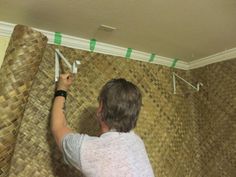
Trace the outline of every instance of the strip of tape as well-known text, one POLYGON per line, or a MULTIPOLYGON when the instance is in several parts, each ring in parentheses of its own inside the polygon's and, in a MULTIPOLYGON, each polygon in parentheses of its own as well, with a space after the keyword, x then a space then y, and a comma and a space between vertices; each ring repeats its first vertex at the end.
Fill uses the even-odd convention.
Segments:
POLYGON ((59 78, 60 73, 59 72, 59 68, 60 70, 59 65, 59 58, 57 54, 57 52, 55 52, 55 82, 57 82, 59 78))
POLYGON ((155 58, 156 54, 153 53, 150 55, 149 62, 153 62, 155 58))
POLYGON ((60 32, 55 32, 54 37, 54 43, 58 45, 61 45, 62 40, 62 36, 60 32))
POLYGON ((177 67, 176 66, 176 62, 177 64, 178 59, 174 59, 171 66, 173 68, 177 67))
POLYGON ((127 52, 126 53, 125 58, 129 59, 131 55, 132 51, 132 48, 127 48, 127 52))
POLYGON ((79 60, 74 61, 72 65, 69 62, 63 55, 60 51, 59 49, 55 49, 55 81, 57 82, 59 78, 60 74, 60 69, 62 73, 64 73, 62 65, 62 59, 66 64, 67 66, 73 74, 76 74, 78 69, 78 64, 79 66, 80 62, 79 60))
POLYGON ((96 45, 96 39, 91 39, 90 42, 90 50, 92 53, 95 49, 96 45))
POLYGON ((72 66, 68 61, 63 55, 60 51, 59 49, 55 49, 56 53, 61 57, 66 64, 71 71, 72 66))
POLYGON ((73 62, 72 69, 72 73, 76 74, 78 71, 78 67, 76 66, 80 65, 80 61, 78 60, 77 60, 73 62))

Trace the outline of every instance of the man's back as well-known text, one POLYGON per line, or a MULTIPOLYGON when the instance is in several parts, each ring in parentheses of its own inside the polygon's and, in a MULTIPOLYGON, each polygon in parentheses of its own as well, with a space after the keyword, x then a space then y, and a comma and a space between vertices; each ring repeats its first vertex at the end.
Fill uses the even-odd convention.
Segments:
POLYGON ((75 134, 69 134, 63 139, 62 146, 64 157, 66 161, 82 171, 86 176, 91 177, 152 177, 154 176, 143 142, 132 130, 130 133, 126 133, 112 132, 111 131, 101 135, 100 137, 92 137, 87 135, 75 134))
POLYGON ((77 133, 73 133, 71 129, 67 125, 66 117, 63 110, 66 99, 67 91, 72 83, 73 80, 71 74, 62 74, 58 82, 52 109, 51 124, 51 130, 58 146, 63 153, 65 161, 78 169, 88 177, 154 177, 153 172, 142 140, 132 131, 136 126, 142 103, 142 95, 140 89, 135 85, 133 83, 122 78, 112 79, 103 86, 99 94, 98 99, 99 105, 96 112, 96 118, 100 126, 100 132, 103 133, 100 137, 93 137, 77 133))

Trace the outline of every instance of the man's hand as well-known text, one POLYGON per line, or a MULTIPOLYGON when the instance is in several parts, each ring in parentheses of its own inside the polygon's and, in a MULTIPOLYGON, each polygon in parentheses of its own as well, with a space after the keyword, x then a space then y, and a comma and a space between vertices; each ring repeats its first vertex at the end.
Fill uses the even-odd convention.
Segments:
POLYGON ((73 81, 73 76, 70 74, 61 74, 59 80, 57 84, 57 90, 61 90, 68 91, 69 87, 72 85, 73 81))

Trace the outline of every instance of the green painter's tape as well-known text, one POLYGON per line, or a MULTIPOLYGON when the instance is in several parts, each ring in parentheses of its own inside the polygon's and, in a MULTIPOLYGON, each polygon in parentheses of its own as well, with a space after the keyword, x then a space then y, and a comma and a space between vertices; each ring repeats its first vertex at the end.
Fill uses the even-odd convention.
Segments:
POLYGON ((96 45, 96 39, 91 39, 90 42, 90 50, 92 53, 95 49, 96 45))
POLYGON ((55 32, 54 37, 54 43, 58 45, 60 45, 62 41, 62 36, 60 32, 55 32))
POLYGON ((149 62, 155 61, 154 60, 156 55, 152 53, 150 56, 149 62))
POLYGON ((171 66, 173 68, 175 68, 176 64, 178 60, 179 59, 174 59, 171 66))
POLYGON ((132 48, 127 48, 127 51, 125 56, 128 60, 130 57, 132 52, 132 48))

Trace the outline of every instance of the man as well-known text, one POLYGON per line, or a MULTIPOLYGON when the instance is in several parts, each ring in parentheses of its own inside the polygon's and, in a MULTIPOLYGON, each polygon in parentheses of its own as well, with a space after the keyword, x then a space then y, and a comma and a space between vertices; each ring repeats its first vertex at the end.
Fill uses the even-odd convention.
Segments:
POLYGON ((83 134, 75 133, 67 126, 63 108, 66 100, 66 94, 73 81, 72 75, 66 74, 60 75, 60 77, 55 94, 51 118, 51 130, 58 146, 62 152, 65 162, 73 166, 82 172, 86 177, 152 177, 154 176, 143 142, 132 130, 136 125, 141 106, 142 98, 140 91, 134 84, 124 79, 114 79, 106 83, 103 87, 98 98, 99 104, 97 111, 97 118, 101 128, 101 137, 94 137, 83 134))

